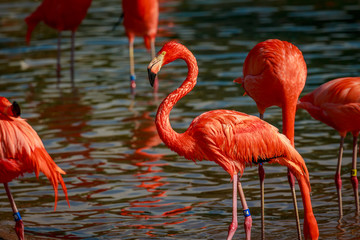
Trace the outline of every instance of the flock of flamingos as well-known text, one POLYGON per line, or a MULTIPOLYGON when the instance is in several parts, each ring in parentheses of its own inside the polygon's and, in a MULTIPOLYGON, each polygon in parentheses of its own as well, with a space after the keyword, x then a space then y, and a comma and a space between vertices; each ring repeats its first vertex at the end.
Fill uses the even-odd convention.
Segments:
MULTIPOLYGON (((259 174, 261 198, 262 239, 265 239, 264 214, 264 181, 265 175, 263 164, 277 163, 288 167, 288 179, 292 192, 297 221, 298 239, 319 239, 319 229, 311 206, 309 173, 303 159, 294 147, 294 126, 296 110, 300 108, 307 110, 312 117, 336 129, 341 137, 335 181, 338 193, 340 219, 342 215, 341 194, 341 165, 344 139, 348 131, 353 134, 353 153, 351 177, 355 198, 356 212, 359 212, 358 184, 356 163, 358 150, 357 139, 360 129, 360 77, 349 77, 332 80, 322 85, 299 100, 300 94, 304 87, 307 75, 307 68, 301 51, 291 43, 275 39, 271 39, 257 44, 249 53, 243 65, 243 76, 234 80, 244 88, 247 94, 256 102, 261 118, 230 110, 215 110, 204 113, 194 119, 187 130, 180 134, 172 129, 169 118, 170 112, 176 103, 196 86, 198 70, 196 58, 185 46, 174 41, 166 43, 155 58, 155 40, 159 15, 158 8, 158 0, 122 0, 123 14, 121 18, 129 40, 130 74, 130 89, 136 89, 133 50, 133 43, 135 36, 143 36, 146 48, 150 50, 153 58, 148 67, 150 85, 157 85, 157 75, 163 66, 178 59, 184 60, 188 68, 188 74, 181 86, 167 96, 159 106, 155 121, 158 133, 163 142, 172 150, 190 160, 206 160, 213 161, 222 167, 230 175, 233 185, 233 212, 232 221, 229 227, 227 240, 232 238, 238 226, 237 213, 237 194, 239 194, 245 219, 244 223, 246 239, 250 239, 252 220, 241 184, 241 177, 246 166, 257 165, 259 174), (276 105, 282 108, 283 125, 282 134, 273 126, 262 120, 266 108, 276 105), (304 208, 303 235, 301 232, 295 194, 295 177, 299 185, 304 208)), ((60 182, 69 205, 66 187, 62 177, 65 172, 56 165, 45 149, 41 139, 28 123, 20 117, 21 111, 17 102, 11 103, 4 97, 0 97, 0 182, 3 183, 12 208, 15 221, 15 231, 19 239, 24 239, 24 225, 7 183, 27 172, 35 172, 37 178, 40 171, 50 180, 55 192, 55 210, 58 194, 57 189, 60 182)), ((40 6, 25 19, 28 26, 26 41, 30 43, 31 33, 41 21, 59 32, 57 74, 60 79, 60 46, 61 32, 67 30, 72 31, 72 60, 71 75, 73 80, 74 44, 75 31, 85 17, 92 0, 43 0, 40 6)))

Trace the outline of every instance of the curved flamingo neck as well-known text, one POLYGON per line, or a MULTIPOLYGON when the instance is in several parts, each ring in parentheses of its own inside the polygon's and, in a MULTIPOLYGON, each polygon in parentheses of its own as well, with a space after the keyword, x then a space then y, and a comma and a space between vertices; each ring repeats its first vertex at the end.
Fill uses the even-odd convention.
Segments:
POLYGON ((179 59, 183 59, 186 63, 188 68, 188 72, 187 77, 184 81, 181 86, 171 93, 163 100, 158 109, 155 121, 158 133, 163 142, 171 149, 176 151, 177 149, 181 149, 182 145, 180 138, 181 134, 175 132, 171 126, 169 118, 171 111, 173 107, 180 99, 186 95, 193 89, 196 84, 197 77, 198 73, 198 68, 196 60, 192 53, 188 50, 184 48, 178 55, 179 57, 173 60, 179 59))

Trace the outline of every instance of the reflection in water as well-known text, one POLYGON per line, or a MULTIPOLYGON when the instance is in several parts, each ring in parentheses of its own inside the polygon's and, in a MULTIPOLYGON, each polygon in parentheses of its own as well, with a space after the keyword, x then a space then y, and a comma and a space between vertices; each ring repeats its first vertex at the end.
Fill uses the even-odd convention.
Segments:
MULTIPOLYGON (((165 163, 161 163, 161 158, 165 155, 163 154, 152 153, 152 148, 156 147, 162 142, 158 135, 154 121, 154 119, 149 116, 149 112, 143 112, 142 115, 136 116, 124 119, 125 122, 134 122, 134 127, 132 130, 132 136, 128 144, 135 151, 131 154, 126 155, 126 159, 131 159, 131 163, 135 165, 138 169, 134 175, 138 179, 140 184, 135 186, 144 189, 150 194, 142 198, 130 201, 128 207, 121 209, 121 215, 128 216, 135 218, 141 218, 146 220, 151 219, 161 219, 165 217, 172 217, 185 212, 191 210, 191 206, 165 211, 161 210, 170 208, 176 203, 163 203, 166 196, 166 190, 162 187, 168 183, 165 177, 162 177, 162 167, 168 165, 165 163), (153 212, 162 212, 154 216, 153 212), (145 209, 143 210, 136 210, 138 209, 145 209)), ((155 227, 182 223, 187 221, 187 219, 179 217, 163 223, 156 223, 150 222, 146 224, 137 224, 129 225, 128 227, 140 229, 150 229, 145 233, 155 238, 157 234, 153 234, 151 230, 155 227)))
MULTIPOLYGON (((92 159, 91 154, 92 149, 91 146, 91 142, 83 138, 82 134, 87 131, 90 127, 87 123, 92 113, 92 107, 83 103, 82 99, 83 94, 79 93, 77 89, 73 88, 71 92, 64 92, 60 89, 58 92, 58 96, 51 99, 36 99, 35 94, 39 94, 32 91, 28 93, 26 100, 29 101, 39 100, 34 108, 38 114, 37 119, 41 119, 42 122, 52 134, 52 138, 58 139, 57 144, 62 145, 56 147, 62 151, 61 156, 64 159, 69 159, 75 154, 80 154, 85 159, 92 159), (68 148, 72 148, 73 152, 68 149, 64 148, 65 142, 68 148), (74 148, 75 145, 82 146, 74 148)), ((35 91, 35 88, 31 89, 35 91)), ((38 91, 37 86, 36 91, 38 91)))

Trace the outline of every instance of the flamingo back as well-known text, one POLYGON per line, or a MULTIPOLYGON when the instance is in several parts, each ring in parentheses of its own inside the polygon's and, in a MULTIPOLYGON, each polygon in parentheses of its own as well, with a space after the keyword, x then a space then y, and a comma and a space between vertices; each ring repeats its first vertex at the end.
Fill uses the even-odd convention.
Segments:
POLYGON ((145 41, 146 48, 150 50, 150 39, 154 39, 156 35, 157 31, 158 22, 159 14, 159 5, 158 0, 122 0, 122 6, 124 14, 124 21, 123 23, 127 34, 130 39, 132 39, 136 36, 143 36, 145 41))
POLYGON ((349 130, 355 134, 360 131, 360 77, 347 77, 333 80, 323 84, 312 92, 302 97, 298 104, 298 108, 306 109, 310 114, 314 118, 321 121, 339 131, 341 136, 345 136, 349 130))
POLYGON ((242 85, 248 95, 254 99, 257 104, 260 113, 264 113, 266 108, 275 105, 281 107, 287 102, 292 101, 296 101, 305 85, 307 69, 302 53, 296 46, 288 42, 275 39, 270 39, 256 45, 249 53, 245 60, 243 67, 243 72, 242 85))

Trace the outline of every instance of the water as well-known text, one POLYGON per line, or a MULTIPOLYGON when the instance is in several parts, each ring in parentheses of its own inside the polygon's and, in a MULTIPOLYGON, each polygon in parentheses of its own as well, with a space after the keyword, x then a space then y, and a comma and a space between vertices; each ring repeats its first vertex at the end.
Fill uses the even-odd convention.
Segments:
MULTIPOLYGON (((160 86, 156 97, 148 82, 146 68, 150 58, 140 38, 135 41, 135 69, 138 79, 135 97, 129 93, 129 71, 127 42, 122 25, 115 32, 111 30, 122 10, 118 0, 95 0, 76 35, 75 71, 75 88, 70 85, 70 33, 63 33, 62 58, 62 82, 57 89, 55 72, 57 33, 43 24, 35 29, 30 47, 26 46, 24 38, 26 29, 23 19, 38 6, 38 1, 20 0, 16 1, 2 0, 0 4, 0 95, 16 101, 21 105, 23 115, 39 134, 47 150, 59 166, 68 173, 64 178, 68 189, 71 208, 68 208, 62 192, 55 213, 53 191, 48 181, 42 174, 39 181, 31 173, 13 181, 10 185, 25 223, 25 235, 30 239, 225 239, 231 218, 231 202, 232 188, 228 174, 212 162, 193 163, 168 150, 158 137, 153 119, 159 102, 182 82, 187 72, 186 66, 181 60, 165 67, 160 74, 160 86)), ((339 77, 360 75, 360 4, 356 1, 300 1, 194 0, 190 1, 162 0, 160 4, 160 20, 157 50, 169 39, 178 39, 196 55, 199 67, 198 83, 194 90, 177 104, 171 115, 172 126, 179 132, 185 131, 193 118, 206 111, 220 108, 231 109, 257 115, 256 105, 232 80, 241 75, 243 62, 248 52, 256 43, 273 37, 292 42, 303 52, 308 68, 308 78, 303 94, 307 93, 326 81, 339 77)), ((296 118, 296 148, 304 157, 311 175, 313 209, 319 225, 320 239, 360 239, 359 218, 354 215, 353 193, 349 175, 351 167, 351 137, 346 138, 343 165, 343 198, 344 220, 338 225, 337 195, 333 179, 336 167, 339 136, 333 129, 313 119, 304 111, 299 111, 296 118)), ((296 239, 292 202, 284 166, 266 166, 265 194, 266 234, 268 239, 296 239)), ((257 168, 248 168, 241 179, 253 218, 252 239, 260 239, 260 207, 257 168)), ((9 204, 4 190, 0 187, 0 238, 13 239, 13 223, 9 204)), ((281 110, 273 106, 266 112, 265 119, 281 129, 281 110)), ((235 238, 243 238, 242 216, 235 238)), ((297 190, 301 221, 303 216, 300 192, 297 190)))

